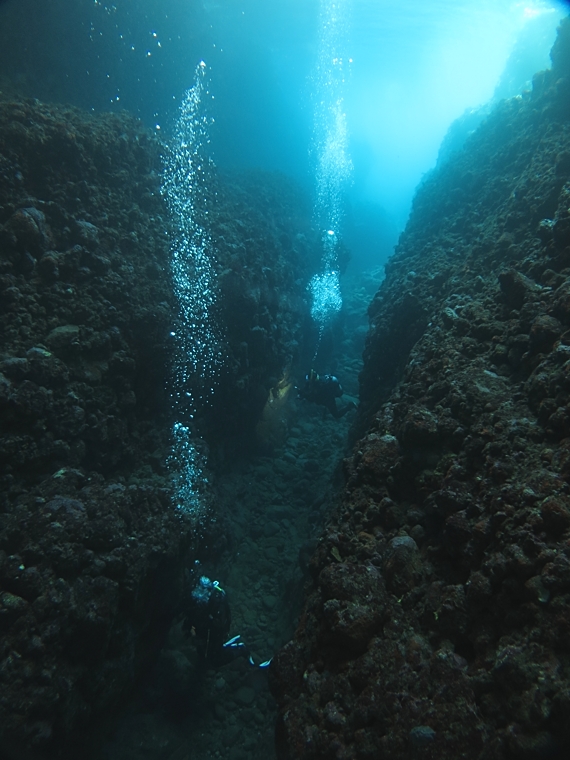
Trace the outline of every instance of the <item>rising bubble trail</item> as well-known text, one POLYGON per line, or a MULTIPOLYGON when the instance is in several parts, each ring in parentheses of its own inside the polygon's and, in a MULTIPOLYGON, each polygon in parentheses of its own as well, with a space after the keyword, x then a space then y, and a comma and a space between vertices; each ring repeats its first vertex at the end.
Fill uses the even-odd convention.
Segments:
POLYGON ((203 221, 207 216, 207 176, 210 160, 207 155, 209 119, 204 106, 206 66, 202 61, 196 68, 194 84, 184 95, 172 136, 164 145, 162 192, 169 211, 172 230, 170 263, 174 290, 178 305, 178 315, 172 335, 176 343, 172 397, 176 421, 173 426, 172 449, 168 464, 174 476, 177 506, 182 510, 198 515, 203 508, 202 493, 207 482, 204 473, 204 458, 196 444, 198 440, 194 422, 197 411, 211 399, 222 358, 221 342, 216 315, 216 279, 212 262, 213 244, 203 221))
POLYGON ((338 248, 343 211, 344 192, 352 174, 352 164, 348 151, 348 135, 343 95, 351 59, 347 58, 343 51, 346 44, 350 0, 321 0, 319 26, 320 32, 316 70, 312 78, 314 101, 313 153, 316 161, 316 187, 314 213, 315 222, 321 233, 322 249, 322 271, 314 276, 309 284, 312 300, 311 315, 318 327, 320 337, 325 327, 340 310, 342 306, 338 266, 338 248))

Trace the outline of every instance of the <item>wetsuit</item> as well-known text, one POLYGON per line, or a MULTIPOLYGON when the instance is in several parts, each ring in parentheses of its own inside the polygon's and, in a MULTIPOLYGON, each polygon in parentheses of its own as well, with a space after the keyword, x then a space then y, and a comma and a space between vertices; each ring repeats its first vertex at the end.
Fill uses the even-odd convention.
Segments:
POLYGON ((306 400, 325 407, 336 419, 340 418, 350 410, 356 408, 354 403, 350 402, 344 407, 339 409, 336 404, 336 399, 343 395, 343 391, 339 381, 334 375, 318 375, 313 369, 309 374, 305 376, 305 384, 303 388, 299 390, 299 397, 306 400))
POLYGON ((241 639, 239 634, 227 640, 231 621, 230 609, 226 593, 217 582, 203 575, 196 579, 191 589, 186 609, 183 627, 185 631, 196 637, 198 650, 209 665, 215 667, 219 667, 230 662, 237 656, 246 657, 251 665, 262 669, 266 668, 271 664, 271 659, 256 665, 247 646, 241 639))

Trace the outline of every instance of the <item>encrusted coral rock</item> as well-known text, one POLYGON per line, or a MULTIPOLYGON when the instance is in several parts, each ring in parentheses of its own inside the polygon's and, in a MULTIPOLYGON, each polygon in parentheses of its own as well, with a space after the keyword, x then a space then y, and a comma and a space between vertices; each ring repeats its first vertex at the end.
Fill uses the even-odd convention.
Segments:
POLYGON ((536 76, 531 94, 503 102, 467 141, 464 149, 435 169, 418 190, 408 223, 369 312, 371 321, 361 376, 361 401, 352 454, 343 462, 346 481, 336 510, 310 564, 316 571, 294 641, 275 659, 272 681, 280 709, 278 747, 287 760, 331 757, 402 760, 508 760, 570 757, 570 677, 566 666, 570 626, 570 336, 570 260, 568 171, 570 102, 570 19, 564 21, 553 54, 553 69, 536 76), (358 580, 377 578, 377 590, 358 580))

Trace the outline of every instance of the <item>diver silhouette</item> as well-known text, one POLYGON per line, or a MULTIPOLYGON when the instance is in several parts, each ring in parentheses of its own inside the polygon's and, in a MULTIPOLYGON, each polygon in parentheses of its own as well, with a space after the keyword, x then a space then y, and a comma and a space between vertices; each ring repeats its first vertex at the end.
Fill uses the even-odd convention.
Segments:
POLYGON ((219 667, 230 662, 238 656, 243 656, 247 658, 250 665, 263 669, 270 665, 271 659, 256 665, 250 653, 248 648, 239 635, 228 638, 231 621, 231 613, 226 593, 221 587, 218 581, 214 581, 202 574, 192 585, 184 613, 183 630, 196 638, 198 650, 206 663, 212 667, 219 667))
POLYGON ((305 383, 302 389, 298 389, 298 397, 324 407, 337 419, 341 418, 349 411, 356 408, 354 402, 350 401, 342 408, 337 407, 336 400, 343 395, 343 390, 338 379, 333 375, 328 374, 320 376, 313 369, 305 377, 305 383))

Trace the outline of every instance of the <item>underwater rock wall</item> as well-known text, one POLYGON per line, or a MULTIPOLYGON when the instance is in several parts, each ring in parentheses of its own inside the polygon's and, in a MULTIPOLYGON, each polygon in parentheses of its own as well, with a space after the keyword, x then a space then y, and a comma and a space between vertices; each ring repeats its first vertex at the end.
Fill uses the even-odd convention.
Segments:
MULTIPOLYGON (((168 221, 160 193, 160 143, 128 114, 97 116, 34 101, 0 102, 0 756, 18 757, 35 751, 55 756, 75 756, 120 708, 135 683, 155 659, 180 602, 184 556, 198 550, 199 537, 193 520, 175 509, 165 464, 171 445, 171 407, 168 389, 172 348, 171 331, 176 311, 169 271, 168 221)), ((306 295, 309 228, 291 186, 277 177, 257 177, 254 190, 244 177, 232 179, 232 191, 220 179, 217 201, 212 192, 213 239, 220 239, 221 319, 228 318, 228 357, 247 356, 241 365, 235 358, 221 384, 218 418, 210 411, 208 444, 223 447, 227 430, 246 416, 253 424, 276 377, 299 350, 299 329, 310 318, 306 295), (234 200, 239 189, 258 209, 268 193, 288 199, 265 210, 265 228, 259 228, 259 214, 234 200), (251 315, 239 322, 244 302, 251 303, 251 315), (296 244, 303 260, 287 258, 296 244), (282 286, 277 299, 273 294, 277 281, 282 286)))
POLYGON ((296 183, 276 172, 242 171, 219 172, 209 184, 207 225, 214 242, 219 293, 219 319, 225 342, 214 405, 204 411, 204 423, 212 441, 225 441, 227 451, 242 451, 255 443, 254 432, 271 389, 299 371, 305 372, 314 348, 311 338, 316 339, 310 316, 310 299, 307 286, 311 277, 320 266, 321 246, 318 231, 313 228, 310 202, 296 183))
POLYGON ((93 722, 116 710, 160 645, 173 614, 180 589, 180 558, 190 542, 190 522, 174 512, 163 467, 169 440, 166 389, 169 350, 165 340, 172 318, 173 302, 167 269, 167 248, 161 201, 158 195, 159 148, 135 120, 125 115, 96 117, 74 110, 27 101, 0 103, 0 479, 0 743, 7 756, 21 757, 29 750, 72 751, 75 740, 88 739, 93 722))
POLYGON ((567 757, 570 751, 570 417, 570 19, 563 22, 552 53, 553 69, 535 75, 532 92, 500 104, 454 157, 429 175, 418 190, 410 220, 369 310, 370 325, 361 377, 361 409, 354 450, 345 461, 346 483, 333 516, 311 562, 312 583, 295 638, 275 657, 271 685, 281 707, 276 736, 281 759, 464 758, 489 759, 567 757))

